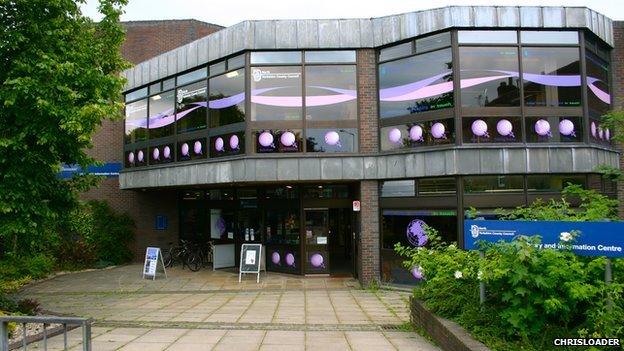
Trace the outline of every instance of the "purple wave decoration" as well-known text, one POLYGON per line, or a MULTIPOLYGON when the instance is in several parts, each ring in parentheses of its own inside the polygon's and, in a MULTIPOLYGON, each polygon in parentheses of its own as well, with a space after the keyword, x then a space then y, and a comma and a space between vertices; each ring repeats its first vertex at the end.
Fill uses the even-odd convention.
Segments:
MULTIPOLYGON (((435 96, 452 91, 453 87, 452 82, 446 82, 435 84, 431 84, 449 74, 450 70, 440 74, 415 82, 395 87, 380 89, 380 100, 388 102, 407 101, 435 96)), ((523 73, 523 79, 538 84, 552 86, 566 87, 581 86, 581 77, 578 75, 547 75, 528 73, 523 73)), ((519 73, 514 71, 494 70, 478 70, 499 74, 491 76, 461 79, 460 84, 461 89, 474 86, 492 81, 513 77, 519 77, 519 73)), ((588 86, 593 93, 602 101, 606 103, 610 103, 610 95, 594 85, 599 79, 592 77, 588 77, 588 86)), ((463 70, 464 72, 473 70, 463 70)))

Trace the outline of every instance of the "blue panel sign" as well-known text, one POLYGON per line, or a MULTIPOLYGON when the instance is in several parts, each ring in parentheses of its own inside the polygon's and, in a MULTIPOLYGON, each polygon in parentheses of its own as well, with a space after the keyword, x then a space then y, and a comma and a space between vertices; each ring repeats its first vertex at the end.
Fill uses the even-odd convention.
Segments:
POLYGON ((62 169, 57 176, 62 179, 68 179, 72 178, 76 174, 85 174, 83 173, 92 174, 98 176, 104 176, 108 178, 118 177, 119 173, 122 168, 122 163, 106 163, 100 166, 91 166, 87 167, 86 172, 78 165, 69 165, 63 164, 62 169))
POLYGON ((464 220, 464 235, 465 249, 474 250, 478 249, 477 242, 482 241, 489 242, 510 241, 519 235, 531 236, 539 234, 542 238, 541 248, 549 248, 556 249, 561 248, 560 244, 562 233, 576 231, 580 233, 572 245, 573 252, 580 255, 591 256, 624 257, 624 222, 581 222, 559 221, 511 221, 489 220, 464 220))

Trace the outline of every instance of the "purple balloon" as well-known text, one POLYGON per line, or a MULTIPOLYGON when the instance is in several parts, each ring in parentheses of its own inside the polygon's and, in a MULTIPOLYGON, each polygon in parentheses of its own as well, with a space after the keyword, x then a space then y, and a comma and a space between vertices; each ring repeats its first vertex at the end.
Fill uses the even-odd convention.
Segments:
POLYGON ((603 131, 602 127, 599 126, 598 129, 598 135, 600 139, 604 139, 604 129, 603 131))
POLYGON ((497 132, 502 136, 507 137, 514 137, 513 130, 513 126, 511 122, 506 119, 502 119, 497 122, 497 132))
POLYGON ((414 278, 418 280, 420 280, 424 279, 424 275, 420 267, 416 266, 417 267, 412 268, 411 272, 414 278))
POLYGON ((169 146, 165 146, 163 150, 163 155, 165 159, 169 159, 171 155, 171 150, 169 146))
POLYGON ((131 164, 133 164, 135 160, 135 157, 134 152, 129 152, 128 157, 128 162, 131 164))
POLYGON ((296 139, 294 133, 288 131, 281 134, 280 141, 283 146, 290 147, 294 145, 296 141, 296 139))
POLYGON ((194 149, 194 153, 198 155, 202 153, 202 145, 200 141, 195 141, 193 151, 194 149))
POLYGON ((310 261, 313 267, 317 268, 322 267, 324 267, 323 264, 324 259, 322 255, 317 253, 315 253, 315 254, 311 256, 310 261))
POLYGON ((442 123, 438 122, 437 122, 433 124, 431 128, 431 133, 434 138, 437 139, 445 138, 445 127, 442 123))
POLYGON ((295 262, 295 258, 293 254, 292 253, 288 253, 287 255, 286 253, 285 260, 286 264, 291 267, 294 267, 295 262))
POLYGON ((576 136, 575 134, 574 127, 574 123, 568 119, 564 119, 560 121, 559 126, 559 130, 562 135, 567 136, 576 136))
POLYGON ((266 132, 263 132, 259 135, 258 140, 261 146, 265 147, 269 147, 273 146, 274 137, 273 136, 270 132, 264 131, 266 132))
POLYGON ((592 136, 595 138, 597 137, 597 128, 595 122, 591 122, 591 124, 590 128, 592 136))
POLYGON ((214 146, 216 151, 223 152, 224 150, 224 140, 220 137, 218 137, 215 141, 215 146, 214 146))
POLYGON ((414 246, 418 246, 419 247, 423 246, 428 242, 428 238, 425 232, 425 222, 419 219, 414 219, 408 224, 406 232, 407 238, 410 243, 414 246))
POLYGON ((607 128, 605 131, 605 140, 610 140, 610 130, 607 128))
POLYGON ((550 123, 544 119, 539 119, 535 124, 534 129, 537 134, 541 136, 546 136, 550 137, 551 136, 550 129, 550 123))
POLYGON ((155 160, 159 160, 160 154, 160 152, 158 148, 154 148, 152 154, 153 159, 155 160))
POLYGON ((401 131, 397 128, 392 128, 388 133, 388 137, 391 142, 396 144, 400 144, 401 142, 401 131))
POLYGON ((239 146, 239 139, 237 135, 232 135, 229 140, 229 144, 231 149, 233 150, 237 150, 239 146))
POLYGON ((325 143, 332 146, 340 146, 340 139, 339 134, 335 131, 330 131, 326 133, 324 137, 325 143))
POLYGON ((421 126, 419 125, 415 125, 411 127, 409 131, 409 136, 410 140, 415 141, 423 141, 423 130, 421 126))
POLYGON ((280 261, 280 256, 278 252, 273 252, 272 255, 272 262, 277 265, 279 265, 280 261))
POLYGON ((184 143, 181 147, 181 151, 183 156, 189 156, 189 147, 188 143, 184 143))
POLYGON ((473 121, 472 126, 471 124, 471 129, 474 135, 478 137, 489 137, 487 130, 488 128, 486 122, 480 119, 473 121))
POLYGON ((215 225, 217 229, 218 229, 220 234, 224 234, 226 230, 226 222, 224 218, 223 217, 219 217, 216 222, 215 225))
POLYGON ((139 162, 143 162, 144 158, 144 154, 142 150, 139 150, 137 156, 139 157, 137 157, 139 162))

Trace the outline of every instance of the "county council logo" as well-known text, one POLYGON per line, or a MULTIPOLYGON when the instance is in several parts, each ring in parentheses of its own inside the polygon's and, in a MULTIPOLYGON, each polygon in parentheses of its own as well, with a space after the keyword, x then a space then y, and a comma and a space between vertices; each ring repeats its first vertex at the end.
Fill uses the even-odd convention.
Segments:
POLYGON ((254 69, 253 68, 252 75, 254 82, 259 82, 262 78, 262 73, 261 69, 256 69, 258 68, 254 69))
POLYGON ((470 231, 471 235, 473 238, 477 238, 479 235, 479 226, 475 225, 471 225, 470 231))

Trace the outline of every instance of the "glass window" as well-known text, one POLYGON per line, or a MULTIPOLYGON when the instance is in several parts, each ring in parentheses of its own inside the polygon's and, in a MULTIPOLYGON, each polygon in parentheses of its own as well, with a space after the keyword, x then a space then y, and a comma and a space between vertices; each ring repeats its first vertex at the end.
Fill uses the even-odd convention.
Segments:
POLYGON ((579 48, 522 48, 523 62, 523 79, 526 106, 581 106, 581 86, 580 67, 579 48))
POLYGON ((181 85, 194 81, 204 78, 207 76, 207 70, 205 67, 198 69, 179 76, 177 78, 177 85, 181 85))
POLYGON ((180 161, 199 159, 207 158, 206 142, 206 138, 199 138, 197 139, 192 139, 180 142, 178 142, 177 153, 177 160, 180 161))
POLYGON ((303 198, 313 198, 317 199, 322 198, 340 198, 345 199, 350 197, 349 185, 306 185, 303 189, 303 198))
POLYGON ((451 45, 451 40, 450 31, 426 37, 416 40, 416 53, 420 53, 442 48, 447 47, 451 45))
POLYGON ((379 61, 384 61, 389 60, 395 58, 407 56, 412 54, 413 42, 409 42, 393 46, 386 48, 380 50, 379 57, 379 61))
POLYGON ((306 106, 306 120, 355 120, 357 117, 357 108, 356 67, 352 65, 332 65, 330 66, 307 66, 305 79, 306 85, 305 96, 306 106))
POLYGON ((605 144, 609 144, 611 140, 612 135, 610 129, 603 127, 601 121, 595 118, 590 118, 590 141, 605 144))
POLYGON ((385 181, 381 183, 381 197, 415 197, 415 180, 396 180, 394 181, 385 181))
POLYGON ((417 282, 408 269, 404 267, 402 263, 405 259, 395 254, 393 248, 396 243, 400 243, 404 246, 411 247, 418 245, 418 234, 423 223, 436 229, 443 240, 448 243, 457 241, 458 237, 457 216, 456 211, 452 210, 437 210, 433 211, 421 210, 396 210, 384 209, 382 212, 382 222, 381 226, 382 234, 381 267, 382 279, 391 283, 406 284, 414 284, 417 282))
POLYGON ((609 86, 610 82, 610 67, 609 63, 590 52, 586 52, 587 87, 588 89, 587 95, 588 99, 588 104, 590 115, 594 117, 599 117, 604 114, 610 109, 611 99, 609 86))
POLYGON ((522 126, 520 117, 506 117, 502 118, 486 117, 463 117, 462 121, 463 139, 464 143, 510 143, 522 141, 522 126))
POLYGON ((462 107, 508 106, 520 106, 519 83, 519 73, 518 52, 516 48, 493 47, 459 47, 460 55, 461 97, 462 107))
POLYGON ((210 157, 220 157, 241 154, 245 152, 244 136, 244 132, 239 132, 235 133, 231 133, 222 135, 214 136, 210 138, 210 157))
POLYGON ((159 92, 162 90, 161 87, 161 82, 156 83, 152 84, 149 87, 149 92, 150 94, 154 94, 159 92))
POLYGON ((216 63, 209 66, 209 72, 211 76, 212 76, 223 73, 226 71, 226 61, 222 61, 217 63, 216 63))
POLYGON ((178 88, 177 93, 177 123, 178 133, 182 133, 206 128, 207 125, 206 120, 206 81, 201 81, 184 87, 178 88))
POLYGON ((379 79, 380 117, 385 118, 453 107, 452 57, 450 48, 385 63, 379 65, 379 79))
POLYGON ((135 150, 134 165, 137 166, 143 166, 147 165, 148 157, 148 152, 147 148, 141 148, 143 149, 139 149, 135 150))
POLYGON ((162 83, 162 90, 169 90, 174 88, 175 86, 175 78, 169 78, 171 79, 164 80, 162 83))
POLYGON ((380 135, 382 151, 410 147, 441 145, 451 144, 455 141, 454 119, 445 119, 443 120, 438 120, 383 127, 380 135))
POLYGON ((210 127, 212 128, 245 121, 245 69, 240 69, 209 79, 209 109, 210 127))
POLYGON ((160 93, 149 98, 149 113, 150 115, 148 123, 149 129, 149 138, 152 139, 174 135, 174 128, 175 116, 174 112, 175 94, 174 89, 169 91, 160 93))
POLYGON ((267 187, 265 190, 265 198, 270 199, 295 199, 299 198, 299 192, 297 187, 291 185, 287 185, 282 187, 267 187))
POLYGON ((512 175, 513 176, 478 176, 464 177, 464 190, 466 194, 475 193, 490 193, 494 194, 499 193, 522 192, 524 191, 524 177, 512 175))
POLYGON ((579 44, 579 37, 578 32, 574 31, 521 31, 521 42, 524 44, 579 44))
POLYGON ((241 54, 243 55, 236 56, 231 58, 227 60, 227 69, 230 70, 241 67, 244 67, 245 63, 245 54, 241 54))
POLYGON ((583 130, 582 117, 526 117, 526 128, 527 142, 582 142, 583 130))
POLYGON ((568 183, 577 184, 585 187, 586 179, 584 175, 529 175, 527 178, 527 190, 530 192, 560 192, 568 183))
POLYGON ((290 152, 302 152, 302 130, 263 130, 254 132, 255 141, 257 153, 290 152))
POLYGON ((456 182, 455 178, 451 177, 440 177, 436 178, 426 178, 418 179, 418 196, 431 196, 452 195, 456 194, 456 182))
POLYGON ((306 131, 306 152, 326 152, 333 153, 356 152, 357 150, 358 131, 356 128, 332 129, 320 129, 308 128, 306 131))
POLYGON ((278 51, 274 52, 251 52, 251 64, 280 64, 301 63, 301 52, 297 51, 278 51))
POLYGON ((175 152, 175 147, 173 143, 166 144, 155 146, 149 148, 149 163, 153 165, 154 164, 159 164, 171 162, 175 159, 174 150, 175 152))
POLYGON ((356 55, 355 51, 351 50, 343 50, 339 51, 305 51, 305 61, 308 63, 334 63, 351 63, 356 61, 356 55))
POLYGON ((264 67, 256 67, 252 68, 251 77, 251 121, 278 120, 301 120, 302 116, 302 72, 301 67, 297 66, 292 67, 278 66, 268 66, 264 67))
POLYGON ((149 88, 146 87, 130 92, 125 95, 125 100, 126 102, 138 99, 144 97, 148 95, 148 89, 149 88))
POLYGON ((472 30, 468 31, 458 31, 458 42, 461 44, 517 44, 517 32, 504 30, 498 31, 476 30, 472 30))
POLYGON ((133 143, 137 141, 145 140, 147 137, 147 99, 146 99, 126 104, 125 111, 125 143, 133 143))

